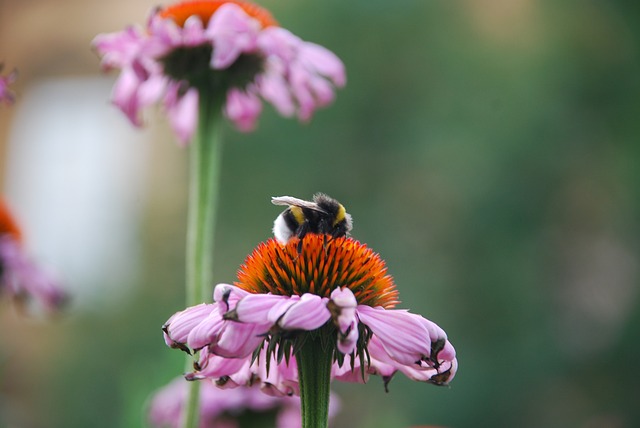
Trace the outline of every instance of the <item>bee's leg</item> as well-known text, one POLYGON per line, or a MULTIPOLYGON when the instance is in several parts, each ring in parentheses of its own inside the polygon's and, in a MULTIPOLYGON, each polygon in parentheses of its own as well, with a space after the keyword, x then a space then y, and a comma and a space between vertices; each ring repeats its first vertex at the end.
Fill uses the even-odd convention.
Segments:
POLYGON ((297 235, 299 239, 297 250, 298 255, 300 255, 302 251, 303 239, 309 231, 310 227, 308 221, 306 221, 298 228, 297 235))
POLYGON ((341 236, 342 235, 338 232, 334 230, 331 234, 328 235, 329 237, 327 240, 327 234, 325 234, 324 240, 325 252, 325 256, 326 254, 327 248, 327 244, 331 243, 333 240, 341 236))

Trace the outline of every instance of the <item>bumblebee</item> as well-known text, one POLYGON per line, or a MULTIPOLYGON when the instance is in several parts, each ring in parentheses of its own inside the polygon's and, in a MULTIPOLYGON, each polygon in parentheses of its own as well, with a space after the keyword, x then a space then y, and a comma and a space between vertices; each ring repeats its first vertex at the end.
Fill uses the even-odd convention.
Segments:
POLYGON ((313 196, 313 202, 303 200, 290 196, 272 197, 272 204, 277 205, 289 206, 274 220, 273 232, 275 237, 280 243, 285 244, 294 237, 299 238, 298 253, 302 251, 302 240, 308 233, 328 235, 332 238, 342 237, 348 235, 352 228, 352 217, 346 211, 343 205, 334 199, 322 193, 318 193, 313 196))

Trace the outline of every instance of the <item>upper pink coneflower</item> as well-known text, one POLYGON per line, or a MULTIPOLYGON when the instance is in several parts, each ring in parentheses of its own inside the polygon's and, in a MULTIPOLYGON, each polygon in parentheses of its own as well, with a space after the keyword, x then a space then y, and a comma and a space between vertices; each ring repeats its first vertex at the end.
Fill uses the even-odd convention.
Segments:
POLYGON ((273 17, 267 10, 253 3, 240 0, 196 0, 192 1, 187 1, 172 5, 162 9, 159 14, 163 18, 167 18, 171 19, 180 26, 184 27, 185 22, 192 16, 198 16, 201 20, 204 26, 208 25, 209 20, 219 7, 225 4, 233 4, 237 5, 249 16, 259 21, 262 27, 265 28, 273 25, 277 25, 277 21, 273 17))
POLYGON ((122 70, 112 93, 113 101, 137 127, 141 125, 140 112, 145 107, 162 100, 170 123, 181 143, 189 142, 197 127, 199 103, 206 102, 220 108, 240 131, 253 131, 262 109, 261 99, 268 101, 284 116, 296 115, 302 120, 309 120, 315 109, 326 105, 334 100, 334 88, 343 86, 346 80, 344 66, 334 53, 316 44, 304 41, 278 25, 268 11, 252 3, 241 1, 198 0, 179 3, 152 11, 145 28, 130 27, 121 32, 98 35, 92 43, 102 58, 103 68, 122 70))

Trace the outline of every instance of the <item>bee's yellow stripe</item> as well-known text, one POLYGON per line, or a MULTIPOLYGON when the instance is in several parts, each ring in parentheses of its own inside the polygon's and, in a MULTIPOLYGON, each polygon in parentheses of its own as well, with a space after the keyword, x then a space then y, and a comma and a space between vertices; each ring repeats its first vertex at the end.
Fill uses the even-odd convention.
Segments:
POLYGON ((335 226, 344 220, 346 216, 346 210, 343 205, 339 204, 339 209, 334 220, 333 225, 334 226, 335 226))
POLYGON ((297 223, 301 225, 305 223, 305 218, 303 212, 301 208, 297 206, 291 206, 290 208, 291 212, 295 219, 297 223))

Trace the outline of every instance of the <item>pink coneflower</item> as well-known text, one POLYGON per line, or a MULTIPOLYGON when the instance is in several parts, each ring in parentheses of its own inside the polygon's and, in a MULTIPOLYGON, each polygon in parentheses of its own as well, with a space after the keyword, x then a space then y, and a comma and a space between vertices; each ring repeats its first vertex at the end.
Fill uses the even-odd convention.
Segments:
POLYGON ((22 246, 22 234, 16 221, 10 212, 4 200, 0 199, 0 292, 8 295, 21 302, 27 300, 34 300, 50 311, 58 309, 66 302, 66 296, 54 279, 37 267, 27 256, 22 246))
MULTIPOLYGON (((18 71, 14 70, 6 75, 0 75, 0 102, 4 102, 6 104, 12 104, 15 100, 13 93, 10 89, 10 85, 14 83, 17 78, 17 72, 18 71)), ((0 73, 2 73, 5 64, 0 63, 0 73)))
POLYGON ((266 391, 304 395, 305 383, 314 383, 313 377, 327 366, 327 375, 345 381, 365 382, 369 375, 381 375, 386 386, 397 371, 412 379, 445 386, 454 378, 457 368, 455 350, 440 327, 419 315, 395 308, 398 301, 398 293, 382 259, 368 247, 348 237, 328 239, 324 235, 309 234, 303 239, 302 250, 298 252, 298 239, 294 238, 284 245, 273 239, 259 245, 241 267, 235 285, 219 284, 214 290, 214 303, 191 307, 172 316, 164 326, 166 344, 190 352, 201 350, 195 369, 187 378, 213 378, 221 387, 259 383, 266 391))
MULTIPOLYGON (((237 388, 225 390, 219 388, 209 381, 202 381, 199 398, 199 428, 236 428, 240 426, 287 428, 301 427, 300 401, 298 397, 275 397, 264 394, 256 387, 237 388)), ((188 383, 182 378, 177 378, 153 395, 149 409, 149 421, 153 426, 171 428, 179 428, 182 419, 187 395, 188 383)), ((338 397, 331 395, 330 417, 336 414, 339 408, 339 402, 338 397)))
POLYGON ((113 101, 129 118, 134 125, 141 126, 140 110, 161 100, 173 129, 182 143, 188 143, 197 127, 199 103, 212 103, 214 108, 221 108, 240 131, 253 131, 262 108, 261 99, 268 101, 284 116, 296 115, 303 121, 309 120, 315 109, 329 104, 334 98, 334 88, 345 85, 345 71, 342 62, 330 51, 316 44, 304 41, 278 25, 269 12, 254 4, 238 0, 197 0, 184 2, 152 11, 145 27, 130 27, 121 32, 98 35, 92 43, 101 56, 104 69, 120 68, 121 72, 112 94, 113 101))

